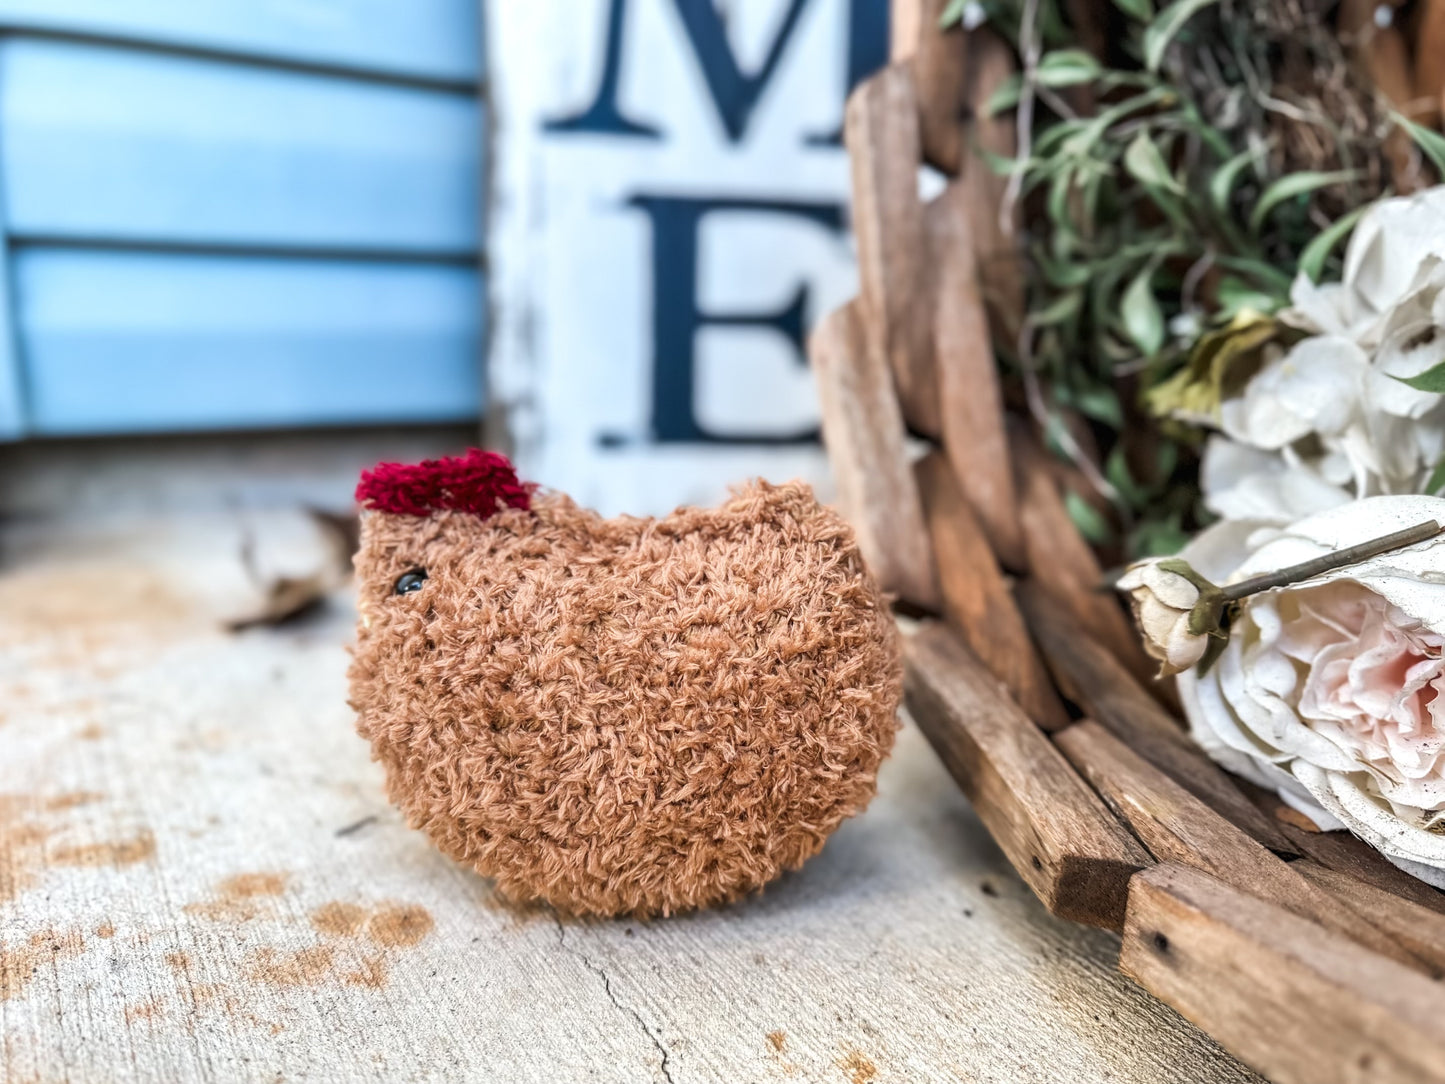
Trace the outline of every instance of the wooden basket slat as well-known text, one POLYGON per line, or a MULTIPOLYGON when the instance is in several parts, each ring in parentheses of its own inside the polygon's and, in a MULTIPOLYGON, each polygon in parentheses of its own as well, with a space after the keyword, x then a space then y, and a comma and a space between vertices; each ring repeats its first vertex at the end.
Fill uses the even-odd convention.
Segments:
POLYGON ((1196 867, 1243 891, 1249 892, 1427 974, 1435 970, 1387 934, 1256 842, 1096 722, 1078 723, 1055 737, 1055 744, 1110 808, 1128 826, 1156 859, 1196 867))
MULTIPOLYGON (((1341 40, 1349 45, 1352 57, 1387 104, 1407 116, 1416 115, 1414 57, 1400 28, 1392 22, 1380 25, 1378 14, 1382 6, 1377 0, 1342 0, 1338 10, 1338 28, 1341 40)), ((1384 153, 1390 164, 1391 177, 1397 190, 1406 193, 1418 190, 1432 182, 1409 133, 1397 127, 1383 142, 1384 153)))
POLYGON ((966 189, 956 180, 924 208, 934 285, 932 332, 934 336, 943 447, 952 465, 954 474, 982 523, 1000 565, 1020 573, 1027 570, 1027 558, 1021 526, 1002 395, 974 259, 966 189))
POLYGON ((987 669, 1001 681, 1028 717, 1045 730, 1056 730, 1069 723, 1068 714, 1036 649, 991 550, 982 526, 959 485, 947 457, 937 449, 917 462, 915 469, 938 572, 944 614, 987 669))
POLYGON ((1104 577, 1096 557, 1071 520, 1054 480, 1043 461, 1044 451, 1018 427, 1011 435, 1010 447, 1016 475, 1020 521, 1031 578, 1066 608, 1073 621, 1105 647, 1152 696, 1161 684, 1153 679, 1158 667, 1145 654, 1137 634, 1115 597, 1098 589, 1104 577))
POLYGON ((1224 884, 1204 872, 1165 863, 1135 876, 1131 885, 1120 959, 1121 970, 1278 1084, 1358 1084, 1364 1080, 1395 1084, 1440 1084, 1445 1081, 1445 1017, 1439 1012, 1440 986, 1424 976, 1287 911, 1224 884))
POLYGON ((1438 980, 1445 976, 1445 915, 1310 860, 1304 859, 1290 864, 1290 869, 1303 876, 1341 902, 1364 921, 1377 928, 1425 964, 1431 977, 1438 980))
POLYGON ((854 526, 862 553, 885 590, 895 593, 916 606, 935 612, 939 610, 937 579, 922 510, 904 443, 904 425, 887 362, 870 344, 862 328, 856 299, 823 318, 809 339, 809 356, 819 393, 823 431, 842 509, 854 526))
POLYGON ((920 157, 918 110, 909 66, 899 63, 885 68, 859 85, 850 95, 845 112, 844 132, 851 163, 853 224, 856 241, 862 312, 869 341, 889 359, 904 417, 912 429, 935 439, 940 435, 940 415, 931 329, 932 285, 925 257, 924 213, 918 190, 917 167, 920 157))
POLYGON ((890 46, 892 61, 909 63, 917 92, 922 161, 949 175, 958 175, 970 154, 967 135, 968 104, 966 98, 968 87, 966 60, 967 37, 959 26, 944 30, 940 23, 947 6, 947 0, 907 0, 893 4, 890 46))
POLYGON ((1108 39, 1109 6, 1113 0, 1065 0, 1065 11, 1077 37, 1078 45, 1097 59, 1104 60, 1107 56, 1109 44, 1108 39))
MULTIPOLYGON (((838 489, 867 558, 887 588, 917 608, 946 615, 952 627, 930 621, 906 643, 906 696, 912 714, 1026 883, 1061 918, 1124 930, 1121 968, 1251 1064, 1280 1081, 1445 1081, 1445 1033, 1424 1005, 1445 962, 1445 895, 1412 880, 1356 839, 1311 833, 1276 817, 1279 802, 1241 789, 1182 733, 1171 688, 1152 679, 1153 668, 1116 598, 1098 592, 1099 565, 1065 509, 1054 467, 1031 438, 1006 426, 990 341, 1015 341, 1025 303, 1017 208, 1002 214, 1007 183, 973 149, 1012 157, 1017 141, 1011 116, 987 117, 981 107, 1016 67, 1011 47, 986 29, 965 34, 937 26, 944 0, 894 0, 892 64, 854 91, 844 124, 853 171, 861 288, 859 299, 825 319, 810 344, 838 489), (918 196, 916 171, 921 162, 959 175, 925 208, 918 196), (1098 721, 1065 727, 1054 683, 1098 721), (904 429, 940 445, 910 469, 904 429), (1017 623, 1021 613, 1052 680, 1039 677, 1024 659, 1038 659, 1017 623), (1026 576, 1011 599, 1003 569, 1026 576), (1067 751, 1092 779, 1086 783, 1065 755, 1067 751)), ((1102 0, 1064 0, 1078 26, 1091 19, 1108 11, 1102 0)), ((1422 6, 1421 26, 1438 17, 1445 38, 1445 0, 1422 6)))
POLYGON ((1416 31, 1416 47, 1414 59, 1415 75, 1414 101, 1423 103, 1422 114, 1416 118, 1422 123, 1438 122, 1445 103, 1445 0, 1425 0, 1420 6, 1416 31))
POLYGON ((1290 822, 1301 818, 1274 793, 1264 790, 1240 779, 1239 786, 1303 854, 1315 862, 1425 908, 1445 914, 1445 894, 1396 867, 1361 839, 1342 831, 1325 832, 1303 829, 1290 822))
POLYGON ((936 623, 911 636, 906 647, 908 708, 1021 877, 1054 914, 1074 921, 1114 929, 1121 929, 1129 877, 1152 860, 1118 821, 950 629, 936 623))
MULTIPOLYGON (((1025 288, 1019 241, 1019 208, 1005 212, 1006 180, 975 153, 965 163, 960 176, 965 190, 980 277, 996 340, 1014 343, 1022 326, 1025 308, 1025 288)), ((987 116, 985 107, 993 95, 1018 69, 1011 49, 999 36, 983 27, 968 34, 964 60, 966 75, 965 110, 972 118, 967 137, 971 148, 1008 159, 1017 153, 1017 135, 1011 115, 987 116)))
POLYGON ((1093 719, 1231 823, 1265 846, 1281 854, 1298 855, 1298 849, 1231 780, 1228 775, 1202 752, 1155 700, 1134 683, 1122 666, 1071 619, 1066 611, 1050 595, 1025 583, 1016 594, 1035 640, 1062 690, 1093 719))

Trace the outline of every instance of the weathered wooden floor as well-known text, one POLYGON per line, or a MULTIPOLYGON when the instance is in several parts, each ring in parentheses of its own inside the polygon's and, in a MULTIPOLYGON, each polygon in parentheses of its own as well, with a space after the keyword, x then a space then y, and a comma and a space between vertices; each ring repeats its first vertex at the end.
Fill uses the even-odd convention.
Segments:
POLYGON ((0 578, 0 1081, 370 1080, 603 1081, 722 1081, 1214 1082, 1254 1079, 1198 1032, 1115 973, 1113 937, 1051 920, 1015 877, 915 729, 905 729, 870 812, 844 827, 810 866, 739 907, 664 921, 583 924, 502 907, 483 880, 440 857, 389 808, 345 702, 344 672, 351 617, 344 595, 298 626, 222 632, 210 599, 235 560, 229 529, 193 523, 151 546, 85 542, 23 549, 0 578))

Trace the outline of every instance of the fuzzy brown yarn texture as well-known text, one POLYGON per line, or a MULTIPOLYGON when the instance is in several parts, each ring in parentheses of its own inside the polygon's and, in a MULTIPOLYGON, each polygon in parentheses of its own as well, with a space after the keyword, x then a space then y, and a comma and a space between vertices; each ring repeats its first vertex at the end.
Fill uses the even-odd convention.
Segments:
POLYGON ((385 769, 389 797, 445 854, 486 876, 512 901, 540 900, 573 915, 665 914, 733 901, 814 855, 841 821, 863 810, 875 792, 876 771, 893 744, 902 673, 897 629, 880 590, 863 563, 850 528, 802 483, 773 486, 757 481, 714 510, 684 508, 662 519, 603 518, 560 495, 539 493, 528 510, 506 508, 488 518, 450 509, 423 516, 367 512, 358 557, 360 624, 349 680, 360 731, 385 769), (413 570, 427 574, 419 589, 398 594, 397 580, 413 570))

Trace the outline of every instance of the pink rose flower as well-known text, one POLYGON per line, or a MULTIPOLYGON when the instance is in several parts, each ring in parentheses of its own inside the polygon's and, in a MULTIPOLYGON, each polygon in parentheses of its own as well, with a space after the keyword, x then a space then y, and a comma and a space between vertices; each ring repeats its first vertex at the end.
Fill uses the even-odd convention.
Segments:
MULTIPOLYGON (((1407 871, 1445 888, 1445 541, 1443 537, 1246 598, 1219 661, 1203 677, 1195 670, 1179 675, 1178 685, 1194 739, 1221 765, 1271 790, 1327 828, 1348 828, 1407 871)), ((1237 522, 1206 530, 1181 556, 1220 585, 1280 569, 1432 519, 1445 523, 1445 499, 1414 495, 1371 497, 1314 515, 1286 528, 1243 531, 1237 522)))
POLYGON ((1296 711, 1305 723, 1375 772, 1384 794, 1400 790, 1403 784, 1428 778, 1445 780, 1445 700, 1438 697, 1445 688, 1445 636, 1432 631, 1376 593, 1356 583, 1340 581, 1294 594, 1299 613, 1282 628, 1279 649, 1305 669, 1296 711))

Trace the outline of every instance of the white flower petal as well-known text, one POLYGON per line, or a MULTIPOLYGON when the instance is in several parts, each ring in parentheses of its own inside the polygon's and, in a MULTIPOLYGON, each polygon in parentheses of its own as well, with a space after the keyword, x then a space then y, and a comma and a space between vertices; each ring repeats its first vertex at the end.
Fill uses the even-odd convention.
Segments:
POLYGON ((1174 611, 1188 611, 1199 601, 1199 589, 1186 578, 1177 573, 1166 571, 1157 562, 1144 564, 1141 569, 1144 584, 1149 590, 1158 602, 1174 611))
POLYGON ((1247 386, 1242 397, 1221 403, 1221 428, 1232 438, 1263 449, 1279 449, 1313 433, 1329 436, 1343 432, 1358 415, 1370 359, 1355 343, 1343 337, 1319 336, 1301 341, 1281 357, 1266 364, 1247 386))
POLYGON ((1207 636, 1189 632, 1190 613, 1200 598, 1200 589, 1184 575, 1165 566, 1165 559, 1156 558, 1135 562, 1117 582, 1118 589, 1127 593, 1148 654, 1161 663, 1161 676, 1177 673, 1196 664, 1207 649, 1207 636))
MULTIPOLYGON (((1218 763, 1274 787, 1293 804, 1322 809, 1326 822, 1334 818, 1408 870, 1426 866, 1445 871, 1445 836, 1425 829, 1445 808, 1445 705, 1435 710, 1435 690, 1445 687, 1445 538, 1437 538, 1250 598, 1224 652, 1206 677, 1184 673, 1178 683, 1193 737, 1218 763)), ((1431 520, 1445 524, 1445 499, 1403 494, 1356 501, 1266 534, 1254 531, 1253 549, 1222 582, 1234 582, 1431 520)))
POLYGON ((1200 574, 1212 582, 1221 583, 1229 577, 1256 548, 1275 537, 1278 525, 1269 521, 1222 520, 1198 533, 1178 555, 1200 574))
POLYGON ((1404 383, 1405 379, 1416 377, 1445 362, 1445 327, 1437 326, 1428 318, 1397 327, 1381 345, 1366 382, 1367 401, 1371 408, 1402 418, 1418 419, 1442 403, 1438 393, 1420 391, 1404 383))
POLYGON ((1200 484, 1206 507, 1226 520, 1246 520, 1283 525, 1349 501, 1351 494, 1325 478, 1314 468, 1292 463, 1278 453, 1255 448, 1215 435, 1207 442, 1201 465, 1200 484))
POLYGON ((1419 461, 1427 467, 1433 468, 1445 455, 1445 400, 1440 405, 1427 414, 1416 420, 1412 428, 1412 436, 1419 455, 1419 461))
POLYGON ((1410 863, 1401 867, 1439 887, 1445 887, 1445 837, 1404 822, 1386 800, 1368 792, 1364 786, 1364 777, 1322 771, 1312 765, 1300 763, 1292 766, 1294 775, 1314 799, 1327 811, 1347 826, 1349 830, 1398 864, 1410 863), (1411 869, 1411 865, 1424 866, 1425 870, 1411 869))
POLYGON ((1378 319, 1377 314, 1361 300, 1354 290, 1342 283, 1314 284, 1305 275, 1299 274, 1291 289, 1291 307, 1278 314, 1281 322, 1311 334, 1336 335, 1359 340, 1378 319))
POLYGON ((1356 227, 1347 248, 1343 273, 1344 283, 1378 313, 1393 307, 1409 288, 1422 262, 1431 256, 1445 253, 1445 186, 1436 186, 1414 195, 1381 201, 1368 211, 1356 227))
POLYGON ((1165 662, 1168 669, 1178 672, 1186 671, 1197 665, 1203 656, 1208 646, 1207 638, 1189 633, 1186 620, 1182 620, 1176 623, 1165 642, 1165 662))

